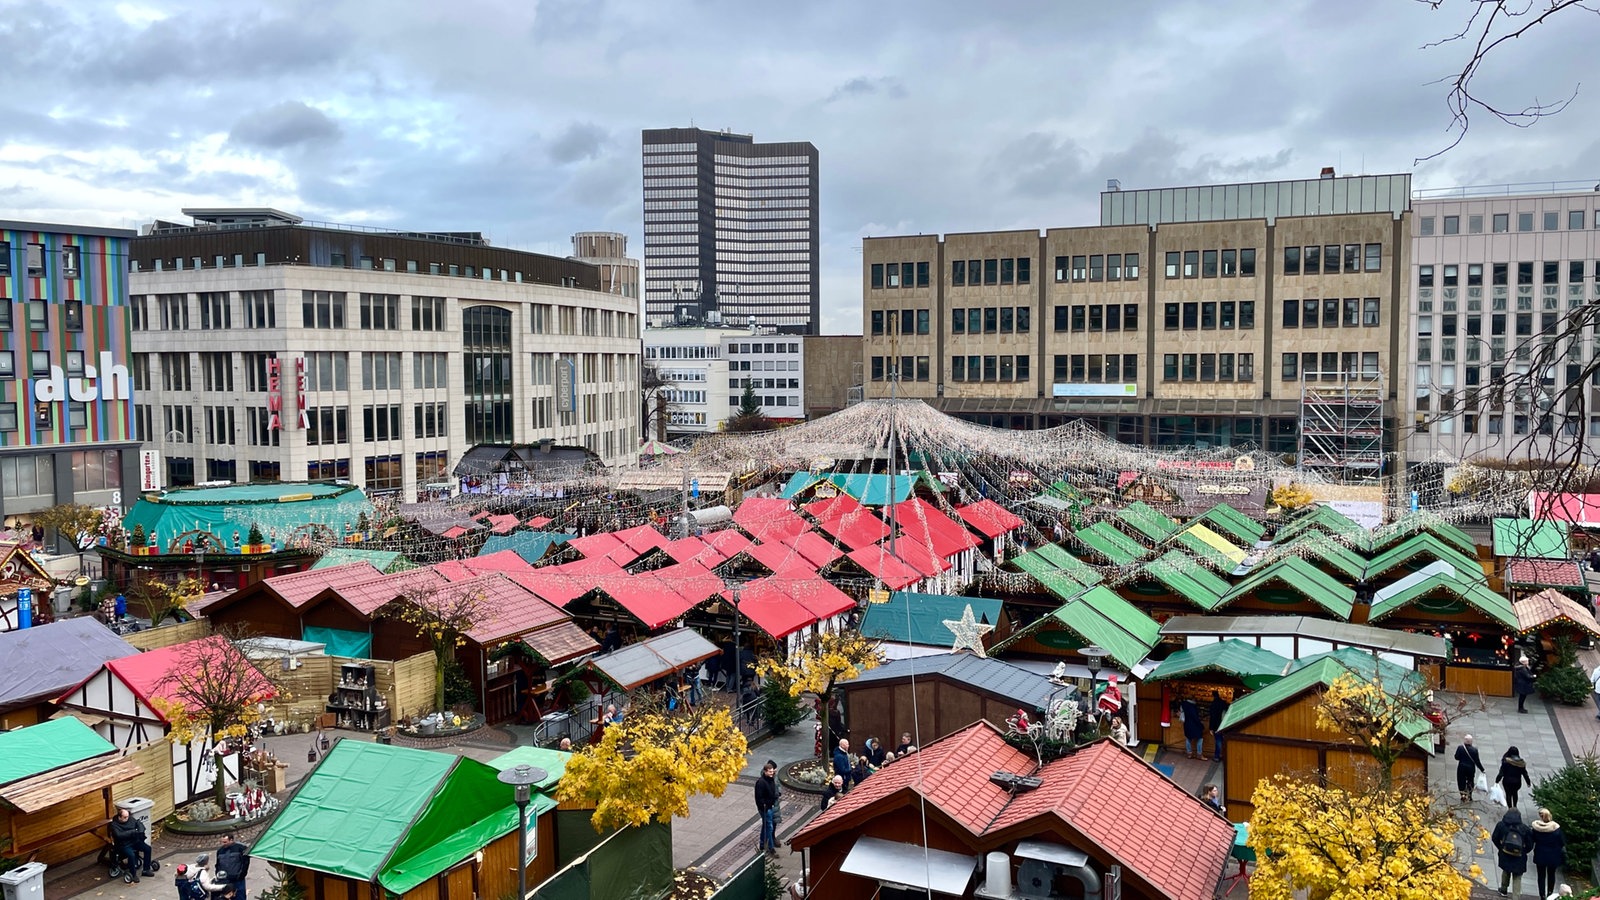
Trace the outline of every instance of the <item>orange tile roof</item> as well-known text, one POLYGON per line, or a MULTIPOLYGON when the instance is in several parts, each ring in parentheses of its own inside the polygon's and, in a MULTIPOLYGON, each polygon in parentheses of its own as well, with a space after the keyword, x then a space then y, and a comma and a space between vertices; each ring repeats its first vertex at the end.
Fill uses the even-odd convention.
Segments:
POLYGON ((1537 593, 1517 600, 1513 604, 1519 632, 1526 633, 1554 624, 1568 624, 1600 637, 1600 629, 1594 618, 1583 605, 1551 587, 1537 593))

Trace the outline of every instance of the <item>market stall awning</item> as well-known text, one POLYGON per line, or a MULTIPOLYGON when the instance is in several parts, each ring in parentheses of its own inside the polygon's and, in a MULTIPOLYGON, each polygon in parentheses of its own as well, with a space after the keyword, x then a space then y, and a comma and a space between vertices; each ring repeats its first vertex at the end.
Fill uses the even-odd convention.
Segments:
POLYGON ((1484 583, 1463 577, 1457 568, 1448 562, 1438 560, 1375 592, 1368 617, 1368 622, 1376 622, 1408 606, 1414 606, 1425 612, 1454 613, 1468 605, 1509 629, 1517 627, 1517 618, 1508 599, 1488 588, 1484 583))
POLYGON ((1519 518, 1497 518, 1492 521, 1493 551, 1496 556, 1550 559, 1564 559, 1570 557, 1570 526, 1565 521, 1523 519, 1519 518))
POLYGON ((1253 546, 1261 540, 1265 532, 1266 527, 1223 501, 1215 505, 1191 523, 1198 522, 1207 526, 1249 546, 1253 546))
MULTIPOLYGON (((1220 730, 1228 731, 1279 708, 1307 692, 1327 690, 1342 675, 1351 675, 1391 692, 1409 683, 1418 675, 1366 654, 1348 649, 1307 658, 1302 666, 1280 679, 1238 699, 1229 707, 1220 730), (1358 661, 1363 655, 1367 663, 1358 661)), ((1433 724, 1419 715, 1403 718, 1398 727, 1399 734, 1429 756, 1433 756, 1432 735, 1433 724)))
POLYGON ((806 560, 814 570, 832 564, 841 558, 845 552, 822 536, 809 530, 796 534, 777 537, 776 543, 793 550, 806 560))
POLYGON ((1588 528, 1600 527, 1600 494, 1532 491, 1529 496, 1529 518, 1554 520, 1588 528))
POLYGON ((1137 501, 1119 509, 1115 517, 1150 542, 1157 543, 1165 540, 1178 531, 1181 526, 1178 522, 1154 507, 1142 501, 1137 501))
MULTIPOLYGON (((1160 625, 1119 595, 1104 586, 1097 586, 1071 599, 1055 610, 1016 633, 1014 637, 1030 634, 1053 622, 1065 627, 1082 638, 1085 644, 1097 645, 1110 651, 1110 658, 1125 670, 1131 670, 1142 662, 1160 639, 1160 625)), ((996 651, 1010 642, 1009 638, 995 647, 996 651)))
POLYGON ((1572 588, 1587 590, 1587 581, 1582 569, 1576 561, 1568 559, 1525 559, 1516 558, 1506 561, 1505 582, 1509 587, 1572 588))
MULTIPOLYGON (((108 766, 113 761, 106 758, 116 753, 116 747, 77 718, 68 716, 8 731, 0 731, 0 798, 12 803, 27 812, 37 811, 22 805, 42 793, 53 793, 55 784, 76 779, 81 773, 108 766)), ((96 789, 90 786, 71 794, 62 795, 62 799, 96 789)), ((140 774, 135 765, 133 775, 140 774)))
POLYGON ((1172 680, 1214 674, 1221 674, 1239 678, 1250 690, 1256 690, 1279 679, 1289 664, 1289 660, 1271 651, 1238 639, 1227 639, 1175 652, 1162 661, 1145 677, 1145 681, 1172 680))
POLYGON ((739 590, 738 609, 741 614, 752 622, 771 638, 780 640, 816 622, 818 618, 805 607, 794 600, 772 579, 758 579, 747 583, 739 590))
POLYGON ((776 574, 815 573, 819 568, 794 546, 778 543, 761 543, 752 545, 739 554, 758 563, 770 572, 776 574))
POLYGON ((708 659, 720 652, 713 644, 689 628, 680 628, 668 633, 626 646, 618 650, 592 658, 587 664, 625 691, 629 691, 708 659))
POLYGON ((1145 564, 1140 570, 1141 576, 1157 581, 1182 598, 1201 609, 1209 611, 1220 605, 1222 598, 1231 590, 1231 585, 1196 559, 1173 549, 1157 559, 1145 564))
POLYGON ((849 552, 846 556, 869 575, 882 582, 885 587, 891 591, 905 588, 921 580, 923 576, 917 570, 901 559, 889 553, 886 548, 874 545, 849 552))
POLYGON ((1468 557, 1431 534, 1421 533, 1411 537, 1373 557, 1365 568, 1365 580, 1370 582, 1400 566, 1413 566, 1419 568, 1435 560, 1451 563, 1463 578, 1482 581, 1488 580, 1481 565, 1476 559, 1468 557))
POLYGON ((1307 532, 1318 531, 1332 535, 1360 550, 1366 551, 1370 545, 1371 534, 1366 528, 1332 507, 1318 503, 1309 511, 1303 513, 1278 529, 1274 540, 1279 543, 1286 543, 1307 532))
POLYGON ((978 547, 979 542, 968 529, 922 498, 914 497, 892 507, 893 518, 902 533, 919 537, 926 537, 928 543, 940 556, 948 558, 966 550, 978 547))
POLYGON ((1245 561, 1247 553, 1224 537, 1202 524, 1192 524, 1178 535, 1177 542, 1186 548, 1198 558, 1209 562, 1222 571, 1232 572, 1245 561))
POLYGON ((778 536, 798 534, 810 530, 810 524, 795 511, 787 499, 767 497, 749 497, 740 502, 733 515, 734 524, 751 536, 759 540, 771 540, 778 536))
POLYGON ((1513 605, 1518 631, 1523 634, 1542 630, 1551 626, 1561 625, 1575 627, 1600 638, 1600 628, 1593 615, 1585 607, 1566 595, 1554 589, 1546 589, 1535 594, 1519 599, 1513 605))
POLYGON ((491 535, 479 552, 479 556, 489 555, 500 551, 511 550, 529 564, 538 563, 547 555, 551 548, 566 543, 576 535, 552 532, 522 531, 504 535, 491 535))
POLYGON ((1022 527, 1024 521, 991 499, 985 498, 954 509, 957 516, 971 528, 992 539, 998 537, 1022 527))
POLYGON ((1372 535, 1369 550, 1377 551, 1419 533, 1431 534, 1467 556, 1475 557, 1477 552, 1476 541, 1463 530, 1426 511, 1404 513, 1393 522, 1375 531, 1372 535))
POLYGON ((1106 521, 1100 521, 1074 532, 1074 538, 1088 550, 1103 558, 1110 564, 1116 566, 1126 566, 1131 565, 1150 555, 1150 550, 1135 541, 1106 521))
POLYGON ((600 645, 575 622, 568 620, 521 635, 517 638, 538 653, 551 665, 567 662, 597 650, 600 645))
POLYGON ((1326 532, 1311 528, 1286 541, 1274 541, 1269 553, 1274 556, 1292 553, 1313 562, 1325 565, 1335 570, 1351 581, 1363 581, 1367 563, 1364 557, 1326 532))

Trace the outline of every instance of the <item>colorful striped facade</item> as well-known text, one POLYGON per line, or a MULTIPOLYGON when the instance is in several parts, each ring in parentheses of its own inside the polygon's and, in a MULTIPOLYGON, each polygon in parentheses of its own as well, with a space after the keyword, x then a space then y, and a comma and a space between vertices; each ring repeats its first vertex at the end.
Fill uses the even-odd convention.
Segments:
POLYGON ((9 517, 68 500, 106 504, 137 464, 132 419, 132 381, 128 370, 131 327, 128 299, 128 246, 134 232, 127 230, 0 221, 0 508, 9 517), (52 459, 35 464, 27 460, 45 456, 52 459))

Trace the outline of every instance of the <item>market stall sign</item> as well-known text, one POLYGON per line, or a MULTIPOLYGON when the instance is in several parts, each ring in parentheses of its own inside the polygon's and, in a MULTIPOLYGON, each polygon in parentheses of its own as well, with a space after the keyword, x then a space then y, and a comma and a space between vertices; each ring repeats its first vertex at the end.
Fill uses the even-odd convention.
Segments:
POLYGON ((1085 646, 1085 642, 1075 632, 1059 630, 1049 630, 1035 633, 1034 637, 1042 645, 1056 649, 1065 649, 1074 650, 1085 646))

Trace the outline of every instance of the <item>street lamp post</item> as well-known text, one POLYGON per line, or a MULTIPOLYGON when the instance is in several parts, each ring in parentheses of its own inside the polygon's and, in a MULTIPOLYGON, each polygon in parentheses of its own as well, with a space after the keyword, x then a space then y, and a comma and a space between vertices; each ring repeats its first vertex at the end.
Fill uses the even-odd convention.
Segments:
POLYGON ((532 786, 543 782, 549 776, 546 771, 538 767, 522 764, 499 772, 497 777, 499 781, 513 786, 515 791, 514 797, 519 814, 518 865, 518 900, 522 900, 527 896, 526 879, 526 871, 529 860, 527 842, 527 808, 530 802, 532 786))
POLYGON ((1094 713, 1095 689, 1098 673, 1102 668, 1104 658, 1109 655, 1110 651, 1095 645, 1089 645, 1079 649, 1079 653, 1085 657, 1087 667, 1090 673, 1089 698, 1090 702, 1090 713, 1094 713))

